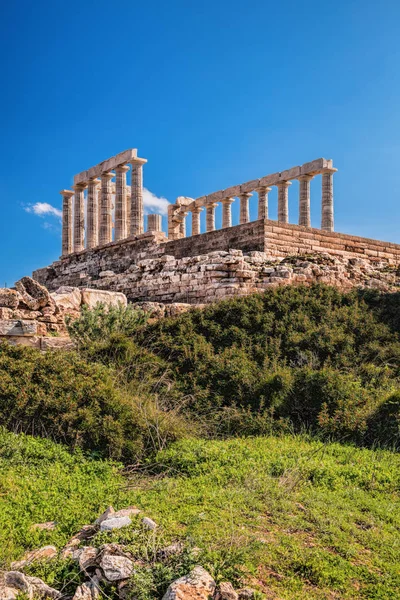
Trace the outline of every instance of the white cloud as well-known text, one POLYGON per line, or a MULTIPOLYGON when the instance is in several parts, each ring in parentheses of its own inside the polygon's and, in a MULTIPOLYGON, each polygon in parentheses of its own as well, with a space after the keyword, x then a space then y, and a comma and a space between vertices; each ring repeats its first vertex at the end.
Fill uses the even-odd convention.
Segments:
POLYGON ((153 212, 156 212, 165 215, 167 214, 169 202, 166 198, 162 197, 158 197, 146 188, 143 188, 143 197, 144 209, 146 214, 153 212))
POLYGON ((42 202, 38 202, 34 204, 25 207, 25 211, 31 213, 41 216, 47 215, 51 215, 61 219, 62 215, 62 211, 59 209, 47 203, 42 202))

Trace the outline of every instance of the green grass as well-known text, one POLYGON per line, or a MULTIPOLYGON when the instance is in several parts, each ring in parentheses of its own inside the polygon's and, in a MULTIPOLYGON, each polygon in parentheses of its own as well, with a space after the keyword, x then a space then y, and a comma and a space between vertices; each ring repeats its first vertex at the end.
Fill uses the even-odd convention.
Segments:
MULTIPOLYGON (((238 585, 240 577, 270 597, 290 599, 361 598, 391 599, 399 597, 400 531, 400 456, 389 451, 361 449, 337 444, 324 444, 298 437, 265 437, 216 441, 188 440, 176 443, 158 455, 152 476, 136 476, 125 481, 114 464, 84 459, 81 455, 72 456, 63 448, 48 441, 0 433, 0 559, 4 565, 22 554, 24 548, 33 548, 52 542, 60 547, 82 525, 92 521, 109 502, 119 508, 134 503, 160 524, 162 541, 184 538, 203 549, 200 561, 218 580, 229 578, 238 585), (32 523, 56 519, 60 523, 54 532, 31 532, 32 523)), ((132 543, 133 532, 122 530, 115 534, 101 534, 101 541, 116 540, 132 543)))

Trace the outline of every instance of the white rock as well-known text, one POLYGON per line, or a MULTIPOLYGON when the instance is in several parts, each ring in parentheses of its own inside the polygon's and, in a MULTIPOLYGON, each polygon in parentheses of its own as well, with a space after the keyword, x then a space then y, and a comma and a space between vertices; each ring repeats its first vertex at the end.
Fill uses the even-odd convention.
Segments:
POLYGON ((189 574, 182 577, 173 582, 169 587, 162 600, 207 600, 213 596, 216 587, 216 583, 209 573, 205 569, 200 566, 196 566, 189 574))
POLYGON ((62 307, 66 313, 69 310, 79 311, 81 304, 81 293, 80 289, 76 287, 66 286, 62 286, 53 293, 50 294, 57 306, 62 307))
POLYGON ((124 293, 101 290, 85 288, 81 288, 82 298, 82 304, 87 306, 90 308, 94 308, 98 303, 102 303, 106 306, 116 306, 121 305, 125 307, 127 306, 127 299, 124 293))
POLYGON ((157 528, 157 524, 151 519, 147 517, 144 517, 142 520, 142 524, 147 528, 151 530, 153 530, 157 528))
POLYGON ((100 528, 101 531, 109 531, 115 529, 119 529, 131 525, 132 521, 128 516, 124 516, 120 517, 113 517, 105 520, 101 523, 100 528))
POLYGON ((126 557, 106 554, 101 559, 100 565, 103 570, 104 574, 108 581, 118 581, 129 578, 133 571, 133 562, 126 557))
POLYGON ((108 506, 106 510, 96 519, 95 524, 96 525, 101 525, 102 522, 108 519, 113 515, 115 514, 115 512, 114 508, 110 505, 111 506, 108 506))

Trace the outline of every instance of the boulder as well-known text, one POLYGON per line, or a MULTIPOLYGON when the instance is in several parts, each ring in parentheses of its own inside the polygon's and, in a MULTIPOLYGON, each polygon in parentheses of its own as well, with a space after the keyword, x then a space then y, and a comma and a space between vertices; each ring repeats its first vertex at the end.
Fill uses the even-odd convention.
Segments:
POLYGON ((102 569, 107 580, 111 582, 127 579, 130 577, 133 571, 133 562, 127 557, 108 554, 104 554, 101 559, 100 566, 102 569))
POLYGON ((85 305, 92 309, 98 304, 101 303, 107 306, 115 306, 122 305, 123 307, 127 307, 127 298, 124 293, 117 292, 93 289, 85 288, 81 288, 82 300, 82 305, 85 305))
POLYGON ((10 571, 5 574, 5 581, 6 587, 16 589, 18 594, 24 593, 30 600, 38 598, 47 598, 58 599, 63 595, 60 592, 49 586, 39 578, 27 576, 20 572, 16 571, 10 571))
POLYGON ((96 565, 96 559, 98 555, 98 551, 95 547, 87 546, 76 550, 73 556, 74 558, 76 557, 79 563, 80 568, 83 572, 92 567, 93 569, 96 565))
POLYGON ((36 311, 48 305, 51 305, 51 298, 47 289, 36 281, 29 277, 24 277, 16 283, 17 292, 19 292, 22 305, 27 307, 28 309, 36 311))
POLYGON ((17 291, 6 288, 0 288, 0 307, 3 307, 13 309, 17 309, 19 302, 19 295, 17 291))
POLYGON ((240 599, 238 594, 234 589, 231 583, 229 582, 221 582, 218 587, 218 590, 215 596, 215 600, 236 600, 240 599))
POLYGON ((70 311, 79 311, 80 309, 82 298, 80 289, 76 287, 66 286, 62 286, 53 293, 51 295, 57 306, 65 312, 67 313, 70 311))
POLYGON ((212 597, 216 587, 216 583, 209 573, 202 566, 196 566, 189 574, 182 577, 173 582, 168 588, 162 600, 208 600, 210 596, 212 597))
POLYGON ((100 531, 110 531, 114 529, 119 529, 131 525, 132 521, 128 516, 123 516, 121 517, 112 517, 103 521, 100 526, 100 531))
POLYGON ((51 559, 57 556, 58 552, 56 546, 48 545, 36 550, 28 552, 24 555, 20 561, 16 561, 11 564, 12 571, 17 571, 23 568, 27 565, 32 563, 32 562, 51 559))

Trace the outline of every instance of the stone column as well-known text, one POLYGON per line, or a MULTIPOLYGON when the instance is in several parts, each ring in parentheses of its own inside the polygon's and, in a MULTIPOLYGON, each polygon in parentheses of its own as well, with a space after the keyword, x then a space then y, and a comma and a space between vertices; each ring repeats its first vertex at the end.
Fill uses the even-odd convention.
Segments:
POLYGON ((142 234, 144 230, 144 221, 143 198, 143 164, 135 162, 131 163, 132 168, 131 175, 131 210, 130 233, 131 236, 136 236, 142 234))
POLYGON ((79 252, 84 250, 85 227, 84 218, 84 191, 87 186, 87 183, 81 183, 73 186, 74 190, 74 252, 79 252))
POLYGON ((162 231, 162 218, 160 214, 148 214, 147 219, 147 232, 151 232, 155 231, 160 232, 162 231))
POLYGON ((70 255, 73 251, 73 221, 72 198, 74 191, 70 190, 62 190, 60 193, 63 199, 62 208, 62 256, 70 255))
POLYGON ((307 227, 311 227, 310 206, 310 182, 314 176, 311 175, 304 175, 299 178, 299 225, 307 227))
POLYGON ((334 221, 333 198, 333 175, 336 171, 336 169, 328 169, 322 172, 322 206, 321 229, 325 231, 332 232, 334 231, 334 221))
POLYGON ((95 248, 98 244, 99 232, 98 226, 99 222, 98 189, 98 186, 101 180, 94 178, 89 180, 88 186, 87 207, 87 215, 86 238, 86 245, 87 249, 95 248))
POLYGON ((206 230, 207 232, 214 231, 215 229, 215 208, 217 207, 218 203, 211 203, 206 205, 206 230))
POLYGON ((261 187, 256 190, 258 194, 258 219, 268 219, 268 194, 272 188, 268 187, 261 187))
POLYGON ((222 199, 222 228, 227 228, 232 226, 232 220, 231 205, 234 201, 234 197, 230 197, 222 199))
POLYGON ((99 240, 99 245, 109 244, 112 240, 112 183, 111 181, 115 174, 111 172, 106 172, 101 174, 101 201, 100 205, 101 209, 101 216, 100 223, 101 221, 99 240))
POLYGON ((188 214, 188 212, 183 212, 185 213, 180 213, 179 218, 179 237, 181 238, 185 238, 186 236, 186 218, 188 214))
POLYGON ((246 192, 248 193, 243 193, 239 195, 240 201, 240 224, 246 223, 250 221, 249 210, 249 199, 252 195, 252 193, 246 192))
POLYGON ((287 223, 289 222, 288 205, 288 189, 291 184, 292 183, 288 181, 284 181, 277 184, 278 190, 278 222, 287 223))
POLYGON ((126 178, 126 174, 129 169, 128 165, 121 165, 115 168, 116 176, 116 186, 115 209, 115 230, 114 241, 119 241, 125 239, 127 236, 127 199, 126 178))
POLYGON ((192 235, 196 235, 200 234, 200 212, 202 211, 202 207, 195 207, 191 210, 192 214, 192 235))

